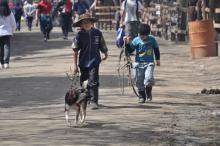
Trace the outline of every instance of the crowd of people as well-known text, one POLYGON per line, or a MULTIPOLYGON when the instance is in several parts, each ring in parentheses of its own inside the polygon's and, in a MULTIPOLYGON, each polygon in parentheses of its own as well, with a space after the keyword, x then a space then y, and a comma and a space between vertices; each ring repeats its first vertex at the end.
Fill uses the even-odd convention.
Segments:
MULTIPOLYGON (((98 95, 99 86, 99 67, 100 63, 108 58, 108 49, 103 35, 101 31, 95 27, 94 23, 99 20, 91 15, 89 5, 84 0, 80 0, 74 4, 69 0, 60 0, 55 7, 53 5, 50 0, 40 0, 39 2, 25 1, 24 4, 16 4, 16 6, 11 12, 9 8, 6 0, 1 0, 0 7, 0 26, 6 26, 4 27, 0 27, 1 64, 1 68, 9 68, 10 46, 10 38, 14 31, 16 30, 20 31, 21 28, 20 23, 21 16, 24 15, 27 23, 28 29, 30 32, 32 29, 32 24, 34 17, 36 20, 36 24, 40 23, 40 29, 43 35, 43 39, 46 43, 50 37, 50 33, 53 28, 52 20, 56 11, 61 15, 61 27, 63 35, 63 39, 68 39, 68 32, 71 31, 71 26, 80 28, 74 37, 72 45, 74 64, 73 62, 74 73, 80 72, 80 82, 82 83, 86 80, 88 80, 88 89, 90 97, 90 103, 93 109, 98 109, 99 93, 98 95), (100 52, 104 54, 104 58, 101 58, 100 52), (71 20, 74 16, 74 21, 71 20)), ((120 12, 120 28, 125 29, 126 36, 123 38, 126 49, 130 49, 131 53, 136 52, 134 64, 134 72, 139 95, 139 103, 143 103, 147 100, 152 101, 152 88, 154 84, 154 72, 155 64, 160 66, 160 54, 159 47, 155 38, 150 33, 151 29, 149 25, 141 23, 140 19, 140 15, 143 9, 142 3, 138 0, 124 0, 121 5, 120 12)))
POLYGON ((33 22, 33 21, 37 21, 36 22, 37 27, 39 22, 40 24, 40 29, 43 34, 45 43, 49 38, 49 34, 53 27, 53 23, 54 19, 58 19, 55 17, 59 17, 59 24, 61 27, 63 34, 63 39, 68 39, 68 32, 73 30, 72 29, 72 23, 73 21, 77 21, 80 15, 84 13, 89 13, 93 11, 89 11, 94 8, 94 6, 96 0, 92 4, 91 1, 83 0, 74 1, 70 0, 61 0, 57 1, 53 0, 25 0, 17 1, 16 3, 6 0, 9 3, 9 7, 11 11, 14 15, 16 22, 16 31, 20 31, 22 29, 21 26, 21 22, 23 19, 26 23, 26 28, 30 31, 32 30, 33 22))

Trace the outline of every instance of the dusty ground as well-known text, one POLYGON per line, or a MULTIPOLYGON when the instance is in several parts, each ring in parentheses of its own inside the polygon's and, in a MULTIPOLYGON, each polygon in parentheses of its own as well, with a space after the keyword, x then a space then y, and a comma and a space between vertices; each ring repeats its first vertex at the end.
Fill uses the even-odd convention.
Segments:
POLYGON ((141 105, 137 104, 137 100, 130 87, 126 87, 126 95, 122 96, 118 84, 118 78, 116 70, 117 66, 119 50, 114 46, 114 33, 104 33, 109 49, 110 56, 107 61, 101 64, 100 109, 96 111, 88 110, 87 122, 87 126, 80 128, 70 128, 66 126, 64 118, 64 95, 70 84, 65 75, 72 63, 71 38, 67 41, 62 40, 60 29, 55 28, 52 34, 51 39, 48 43, 43 43, 41 35, 36 28, 33 32, 24 31, 16 33, 13 39, 12 46, 11 68, 7 70, 0 70, 0 146, 45 146, 91 145, 98 146, 106 146, 110 145, 131 146, 216 146, 220 145, 220 95, 207 95, 197 94, 204 88, 220 88, 220 57, 215 57, 192 60, 190 54, 190 49, 188 44, 179 44, 177 45, 167 41, 159 40, 161 52, 161 66, 156 68, 155 72, 156 80, 156 84, 153 90, 153 102, 141 105))

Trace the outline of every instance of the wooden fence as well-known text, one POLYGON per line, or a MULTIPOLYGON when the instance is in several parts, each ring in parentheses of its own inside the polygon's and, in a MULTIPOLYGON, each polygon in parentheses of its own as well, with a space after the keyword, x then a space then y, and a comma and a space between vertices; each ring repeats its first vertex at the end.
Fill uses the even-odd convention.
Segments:
POLYGON ((115 14, 118 8, 119 10, 119 7, 117 6, 98 6, 95 8, 95 12, 96 18, 100 19, 99 20, 96 25, 99 29, 110 30, 111 30, 115 29, 116 23, 115 18, 115 14))

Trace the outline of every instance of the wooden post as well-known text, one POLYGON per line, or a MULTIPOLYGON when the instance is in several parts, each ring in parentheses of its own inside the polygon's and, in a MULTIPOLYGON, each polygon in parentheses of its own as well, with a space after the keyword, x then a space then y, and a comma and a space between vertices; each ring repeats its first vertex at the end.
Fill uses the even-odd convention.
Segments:
POLYGON ((202 10, 201 12, 202 6, 202 0, 198 0, 196 6, 197 20, 202 20, 203 19, 202 16, 202 10))
POLYGON ((188 2, 188 21, 190 22, 191 21, 195 21, 196 19, 196 3, 195 5, 194 1, 190 0, 188 2))
POLYGON ((209 19, 213 20, 214 18, 215 4, 215 0, 209 0, 209 10, 210 8, 209 15, 209 19))

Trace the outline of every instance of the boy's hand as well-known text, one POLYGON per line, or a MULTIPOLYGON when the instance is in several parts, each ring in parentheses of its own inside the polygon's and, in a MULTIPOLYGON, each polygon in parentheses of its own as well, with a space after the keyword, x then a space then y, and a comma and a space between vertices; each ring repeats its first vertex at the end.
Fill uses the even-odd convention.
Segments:
POLYGON ((160 60, 156 60, 156 65, 159 66, 160 66, 160 60))
POLYGON ((126 44, 130 44, 132 40, 130 36, 126 36, 124 37, 124 41, 126 44))
POLYGON ((73 72, 75 76, 78 72, 79 73, 78 67, 74 67, 73 72))
POLYGON ((108 57, 108 53, 105 53, 104 56, 104 58, 102 58, 102 61, 106 60, 108 57))

